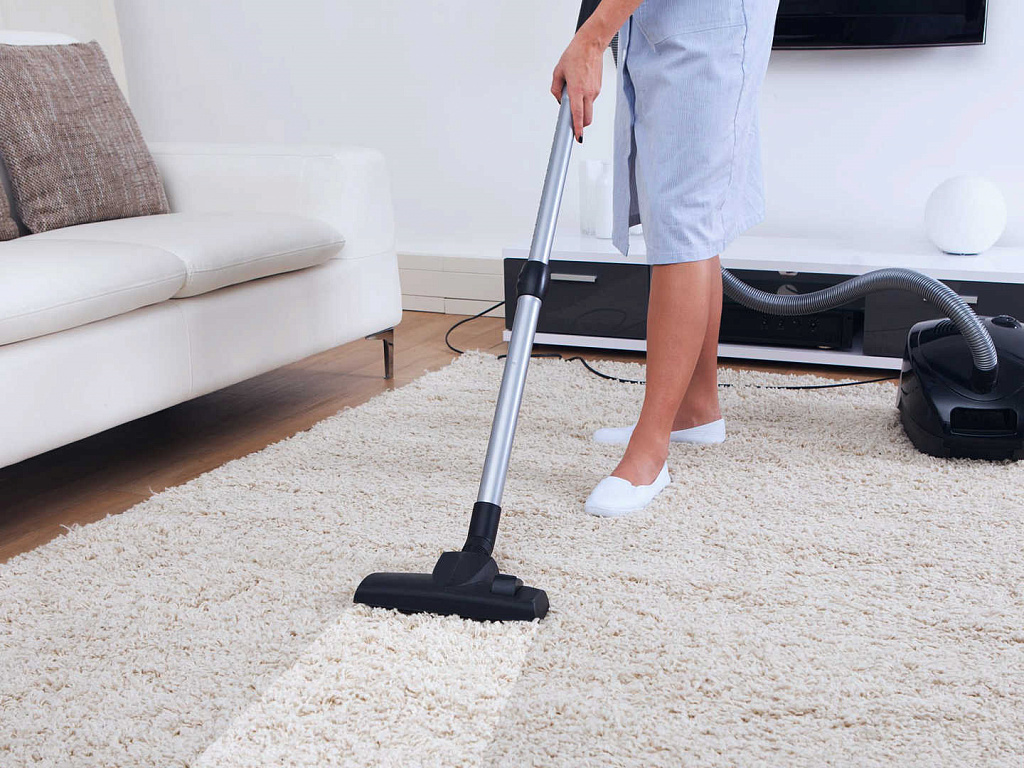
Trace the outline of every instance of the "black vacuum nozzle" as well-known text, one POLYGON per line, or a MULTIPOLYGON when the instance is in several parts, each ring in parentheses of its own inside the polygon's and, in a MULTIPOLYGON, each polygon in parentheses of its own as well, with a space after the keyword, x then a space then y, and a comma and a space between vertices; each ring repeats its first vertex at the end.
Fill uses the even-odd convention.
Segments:
POLYGON ((356 591, 353 601, 375 607, 388 608, 407 613, 425 612, 446 615, 457 615, 467 619, 501 621, 542 619, 548 611, 548 600, 545 591, 526 586, 516 577, 499 573, 496 562, 488 553, 476 550, 442 553, 431 574, 389 573, 374 573, 363 579, 356 591))

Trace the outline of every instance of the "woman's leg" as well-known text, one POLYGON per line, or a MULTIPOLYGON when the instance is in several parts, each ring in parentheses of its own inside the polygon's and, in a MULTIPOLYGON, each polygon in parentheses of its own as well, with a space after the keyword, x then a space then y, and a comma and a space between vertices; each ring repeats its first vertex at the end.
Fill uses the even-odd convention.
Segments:
POLYGON ((612 475, 626 479, 634 485, 647 485, 655 480, 667 457, 670 432, 704 347, 708 328, 715 282, 719 273, 718 258, 706 260, 653 266, 648 313, 646 393, 641 413, 623 458, 612 475))
POLYGON ((713 258, 715 269, 710 290, 711 303, 703 345, 689 384, 673 423, 673 430, 687 429, 719 420, 721 416, 718 386, 718 347, 722 308, 722 284, 719 256, 713 258))

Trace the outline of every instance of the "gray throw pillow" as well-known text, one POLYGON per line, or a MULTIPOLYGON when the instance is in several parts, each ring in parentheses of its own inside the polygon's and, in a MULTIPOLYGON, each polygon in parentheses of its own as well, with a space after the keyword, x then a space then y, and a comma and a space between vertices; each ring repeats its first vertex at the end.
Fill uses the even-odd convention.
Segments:
POLYGON ((0 241, 11 240, 22 234, 22 228, 18 226, 11 205, 9 178, 0 155, 0 241))
POLYGON ((7 195, 0 189, 0 241, 10 240, 18 237, 20 233, 17 225, 11 214, 7 195))
POLYGON ((0 150, 9 172, 13 196, 22 221, 32 233, 96 221, 169 212, 168 203, 158 171, 137 124, 98 44, 94 43, 33 46, 0 45, 0 150))

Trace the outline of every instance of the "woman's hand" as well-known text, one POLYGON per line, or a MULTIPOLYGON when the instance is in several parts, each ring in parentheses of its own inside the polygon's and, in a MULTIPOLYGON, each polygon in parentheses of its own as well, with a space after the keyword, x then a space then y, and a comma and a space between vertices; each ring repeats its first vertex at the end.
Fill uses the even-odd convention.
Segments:
POLYGON ((584 25, 575 36, 562 55, 553 73, 551 92, 560 103, 563 87, 567 87, 573 119, 574 133, 578 142, 583 143, 583 129, 592 122, 594 101, 600 93, 602 78, 603 54, 607 44, 584 25))

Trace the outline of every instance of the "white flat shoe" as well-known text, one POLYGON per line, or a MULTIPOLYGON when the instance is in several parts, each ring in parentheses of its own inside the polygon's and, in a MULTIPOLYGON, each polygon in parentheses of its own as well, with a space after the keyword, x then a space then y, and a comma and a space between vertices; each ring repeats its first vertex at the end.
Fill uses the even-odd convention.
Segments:
MULTIPOLYGON (((710 445, 723 443, 726 437, 724 418, 709 423, 686 429, 671 431, 670 436, 670 442, 710 445)), ((596 429, 592 438, 599 443, 619 445, 624 445, 628 443, 635 425, 628 427, 596 429)))
POLYGON ((585 511, 590 514, 603 517, 618 517, 642 510, 671 482, 666 463, 654 482, 649 485, 635 486, 627 480, 613 476, 605 477, 592 491, 585 504, 585 511))

